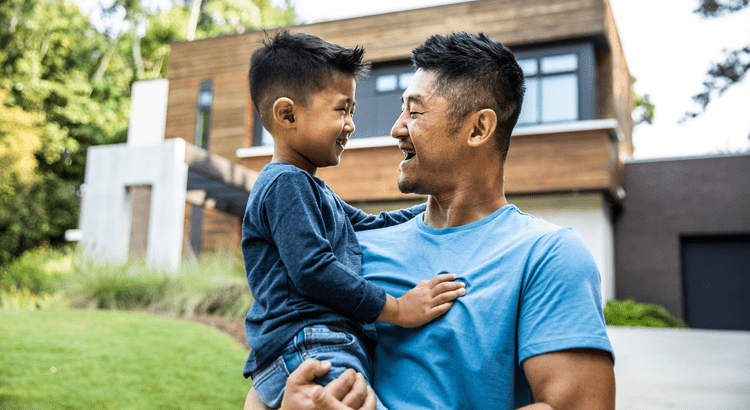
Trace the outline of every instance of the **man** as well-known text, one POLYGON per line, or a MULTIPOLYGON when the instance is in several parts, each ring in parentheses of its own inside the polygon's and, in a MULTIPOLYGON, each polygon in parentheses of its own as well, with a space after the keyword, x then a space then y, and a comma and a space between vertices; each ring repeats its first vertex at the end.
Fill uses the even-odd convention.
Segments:
MULTIPOLYGON (((429 195, 425 214, 399 226, 359 234, 364 256, 362 275, 396 296, 439 271, 455 272, 466 285, 466 295, 458 300, 448 314, 422 327, 404 330, 386 324, 378 326, 378 343, 373 358, 373 386, 386 406, 394 410, 417 409, 614 409, 615 388, 612 355, 601 308, 599 275, 590 253, 576 233, 522 213, 506 201, 504 193, 504 163, 513 127, 519 115, 523 98, 523 74, 509 49, 485 36, 457 33, 447 36, 433 36, 413 51, 412 59, 418 70, 403 95, 402 113, 391 130, 406 157, 399 167, 399 190, 429 195)), ((326 365, 312 362, 305 375, 301 372, 288 379, 296 394, 288 394, 284 408, 312 408, 335 409, 344 404, 357 409, 369 395, 360 387, 357 392, 318 388, 311 385, 315 372, 323 371, 326 365)))

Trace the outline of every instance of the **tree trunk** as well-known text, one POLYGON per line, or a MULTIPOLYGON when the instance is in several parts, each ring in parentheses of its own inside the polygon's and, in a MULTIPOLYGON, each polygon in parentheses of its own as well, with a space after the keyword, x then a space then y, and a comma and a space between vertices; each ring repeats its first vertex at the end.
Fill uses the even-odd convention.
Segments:
POLYGON ((132 38, 132 51, 136 73, 136 80, 140 80, 144 78, 144 66, 141 52, 140 43, 140 38, 137 32, 137 27, 140 22, 140 18, 136 15, 131 23, 131 28, 130 30, 132 38))
POLYGON ((198 20, 199 19, 202 0, 192 0, 190 20, 189 20, 186 37, 188 41, 194 40, 195 34, 197 28, 198 20))

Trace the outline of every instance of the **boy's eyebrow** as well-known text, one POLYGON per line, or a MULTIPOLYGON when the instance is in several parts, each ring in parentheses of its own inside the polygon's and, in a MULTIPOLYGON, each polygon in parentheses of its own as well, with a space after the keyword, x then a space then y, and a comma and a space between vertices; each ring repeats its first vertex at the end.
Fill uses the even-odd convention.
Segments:
POLYGON ((355 107, 357 104, 356 100, 346 97, 342 97, 340 100, 341 103, 345 103, 347 104, 351 103, 351 107, 355 107))

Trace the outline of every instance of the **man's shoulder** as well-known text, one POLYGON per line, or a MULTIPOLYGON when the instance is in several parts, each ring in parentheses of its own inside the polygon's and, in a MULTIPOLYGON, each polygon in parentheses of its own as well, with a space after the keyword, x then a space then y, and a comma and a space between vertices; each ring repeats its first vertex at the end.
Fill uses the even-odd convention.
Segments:
POLYGON ((545 219, 522 211, 517 206, 510 204, 507 211, 502 213, 501 218, 497 218, 494 229, 506 235, 513 234, 531 239, 554 235, 566 229, 545 219))

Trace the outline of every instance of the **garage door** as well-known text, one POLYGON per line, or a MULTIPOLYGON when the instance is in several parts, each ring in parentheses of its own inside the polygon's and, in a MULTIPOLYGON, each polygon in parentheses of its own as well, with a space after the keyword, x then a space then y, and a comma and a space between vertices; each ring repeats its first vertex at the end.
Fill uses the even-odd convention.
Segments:
POLYGON ((682 249, 686 315, 689 325, 695 328, 737 330, 750 330, 750 234, 739 236, 703 236, 682 238, 682 249))

